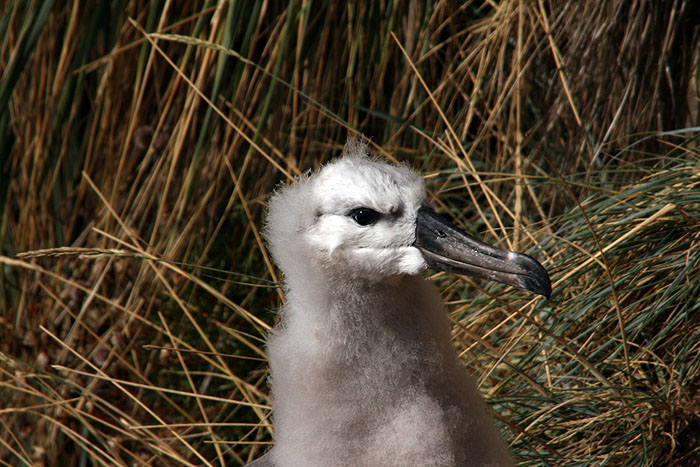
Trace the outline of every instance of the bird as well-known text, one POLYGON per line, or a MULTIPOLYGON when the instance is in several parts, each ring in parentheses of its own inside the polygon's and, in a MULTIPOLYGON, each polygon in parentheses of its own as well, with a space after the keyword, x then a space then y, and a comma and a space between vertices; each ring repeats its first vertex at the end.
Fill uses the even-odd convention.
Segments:
POLYGON ((377 466, 513 466, 507 446, 477 388, 474 379, 459 362, 451 338, 449 320, 437 289, 421 273, 428 268, 501 282, 548 298, 552 289, 546 269, 529 255, 497 249, 477 240, 441 216, 429 204, 423 177, 407 165, 391 165, 369 154, 366 139, 349 139, 340 157, 311 174, 305 174, 291 184, 277 189, 270 198, 263 232, 273 259, 282 271, 285 302, 280 310, 278 322, 268 336, 269 378, 274 431, 273 445, 263 456, 247 465, 254 467, 377 466))

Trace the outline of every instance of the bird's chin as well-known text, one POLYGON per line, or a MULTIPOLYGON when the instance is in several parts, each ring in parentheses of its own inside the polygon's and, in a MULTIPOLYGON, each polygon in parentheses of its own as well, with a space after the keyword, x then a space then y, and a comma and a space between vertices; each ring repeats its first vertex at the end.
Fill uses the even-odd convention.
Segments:
POLYGON ((393 276, 416 275, 427 269, 428 265, 424 257, 416 247, 410 246, 402 246, 398 247, 337 249, 319 259, 324 267, 345 275, 349 273, 353 276, 374 280, 379 280, 393 276))
POLYGON ((413 246, 408 247, 403 247, 399 248, 400 254, 397 261, 394 257, 393 261, 396 268, 396 272, 399 274, 416 275, 429 267, 424 257, 419 250, 413 246))

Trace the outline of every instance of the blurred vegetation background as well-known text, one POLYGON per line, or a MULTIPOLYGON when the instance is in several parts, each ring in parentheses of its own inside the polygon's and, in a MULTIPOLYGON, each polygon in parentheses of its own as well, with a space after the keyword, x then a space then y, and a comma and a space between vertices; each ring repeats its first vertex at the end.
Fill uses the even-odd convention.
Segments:
POLYGON ((692 1, 419 1, 393 2, 249 1, 6 0, 0 3, 0 459, 1 465, 242 465, 263 453, 272 436, 263 341, 282 299, 278 277, 259 235, 268 195, 277 186, 339 154, 347 138, 364 133, 375 152, 393 161, 402 159, 425 174, 434 205, 486 241, 533 254, 550 270, 554 291, 548 302, 499 285, 441 274, 433 276, 449 307, 455 343, 467 368, 475 373, 519 465, 699 465, 700 461, 700 165, 698 146, 700 8, 692 1))

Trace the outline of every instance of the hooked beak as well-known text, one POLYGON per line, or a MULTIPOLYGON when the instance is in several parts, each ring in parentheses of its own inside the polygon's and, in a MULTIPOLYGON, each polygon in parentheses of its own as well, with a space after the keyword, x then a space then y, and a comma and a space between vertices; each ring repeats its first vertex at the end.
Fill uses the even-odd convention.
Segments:
POLYGON ((433 269, 483 278, 503 283, 550 298, 551 283, 547 272, 541 264, 528 255, 500 249, 488 245, 472 237, 436 213, 431 207, 423 206, 418 210, 416 222, 416 238, 414 244, 421 252, 429 266, 433 269))

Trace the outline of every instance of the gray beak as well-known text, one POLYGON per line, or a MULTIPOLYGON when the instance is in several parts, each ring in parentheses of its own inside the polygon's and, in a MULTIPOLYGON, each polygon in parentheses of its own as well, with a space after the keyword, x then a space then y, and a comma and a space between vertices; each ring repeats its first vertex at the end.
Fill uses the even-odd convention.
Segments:
POLYGON ((423 206, 418 210, 416 222, 416 238, 414 244, 421 252, 431 268, 458 274, 473 276, 503 283, 550 298, 551 283, 547 272, 541 264, 528 255, 499 249, 488 245, 472 237, 439 215, 430 206, 423 206))

